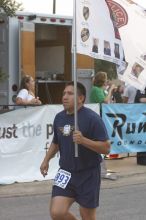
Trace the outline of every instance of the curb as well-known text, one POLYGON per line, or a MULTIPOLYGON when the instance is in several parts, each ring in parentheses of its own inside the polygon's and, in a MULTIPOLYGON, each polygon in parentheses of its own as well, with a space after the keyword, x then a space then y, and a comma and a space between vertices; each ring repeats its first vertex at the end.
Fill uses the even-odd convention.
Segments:
MULTIPOLYGON (((25 183, 16 183, 9 185, 0 185, 0 198, 20 197, 29 196, 47 195, 51 194, 52 184, 53 181, 51 180, 46 180, 42 181, 38 181, 25 183)), ((108 189, 122 187, 130 185, 141 184, 145 184, 146 182, 146 172, 142 172, 144 173, 135 173, 123 175, 117 174, 116 173, 117 177, 116 179, 110 178, 102 178, 101 183, 101 190, 104 189, 108 189)))

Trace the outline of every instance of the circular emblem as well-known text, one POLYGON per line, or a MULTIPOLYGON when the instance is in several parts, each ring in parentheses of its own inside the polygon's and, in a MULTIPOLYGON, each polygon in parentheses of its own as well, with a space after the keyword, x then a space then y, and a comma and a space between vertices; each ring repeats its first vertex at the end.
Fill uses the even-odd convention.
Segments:
POLYGON ((117 28, 119 28, 126 25, 128 22, 128 15, 125 9, 118 3, 114 1, 110 0, 106 0, 107 4, 109 8, 109 9, 113 15, 114 18, 116 23, 117 28))

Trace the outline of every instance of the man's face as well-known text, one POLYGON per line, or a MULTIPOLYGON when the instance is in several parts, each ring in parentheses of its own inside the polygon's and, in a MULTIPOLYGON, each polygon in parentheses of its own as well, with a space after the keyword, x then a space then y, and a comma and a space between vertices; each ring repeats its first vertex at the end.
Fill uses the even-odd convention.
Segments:
MULTIPOLYGON (((68 86, 67 85, 63 92, 62 101, 63 105, 65 110, 69 112, 67 113, 73 113, 74 111, 74 87, 71 85, 68 86)), ((77 93, 77 98, 78 106, 82 105, 84 97, 82 96, 78 96, 78 95, 77 93)))
POLYGON ((65 111, 66 110, 70 112, 74 110, 74 87, 71 85, 70 85, 66 87, 63 92, 62 101, 65 111))

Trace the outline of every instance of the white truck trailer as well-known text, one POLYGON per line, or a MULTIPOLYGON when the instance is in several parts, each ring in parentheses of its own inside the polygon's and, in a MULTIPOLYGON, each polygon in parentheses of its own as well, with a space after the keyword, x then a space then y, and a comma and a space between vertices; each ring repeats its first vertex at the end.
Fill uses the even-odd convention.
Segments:
MULTIPOLYGON (((66 82, 73 79, 73 62, 71 50, 72 40, 72 31, 73 17, 65 17, 56 15, 38 14, 26 13, 18 12, 15 17, 8 17, 4 14, 0 12, 0 69, 7 74, 6 80, 0 82, 0 105, 11 105, 15 103, 15 99, 23 73, 32 75, 36 81, 36 92, 44 104, 57 104, 61 103, 61 99, 62 91, 66 82)), ((85 84, 87 91, 87 103, 88 101, 88 96, 91 85, 91 76, 94 71, 94 61, 92 58, 77 54, 77 66, 78 80, 83 82, 85 84)))

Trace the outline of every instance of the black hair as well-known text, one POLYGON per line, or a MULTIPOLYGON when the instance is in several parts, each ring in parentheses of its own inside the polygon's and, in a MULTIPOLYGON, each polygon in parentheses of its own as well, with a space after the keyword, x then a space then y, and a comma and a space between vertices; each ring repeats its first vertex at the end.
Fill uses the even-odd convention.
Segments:
MULTIPOLYGON (((84 102, 86 98, 86 89, 84 85, 82 83, 78 82, 77 83, 77 89, 78 95, 83 95, 85 97, 84 102)), ((70 86, 74 86, 74 81, 70 81, 72 82, 68 82, 65 86, 66 87, 72 85, 70 86)))

